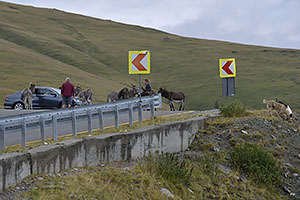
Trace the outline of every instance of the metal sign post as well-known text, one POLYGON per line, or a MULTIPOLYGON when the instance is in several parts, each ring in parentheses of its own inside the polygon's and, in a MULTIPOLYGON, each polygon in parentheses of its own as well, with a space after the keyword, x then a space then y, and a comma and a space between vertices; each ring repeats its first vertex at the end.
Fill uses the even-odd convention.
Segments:
POLYGON ((139 97, 141 103, 141 74, 139 74, 139 97))
POLYGON ((236 72, 235 59, 233 58, 229 58, 231 59, 220 59, 219 62, 220 72, 220 76, 222 79, 222 95, 228 97, 228 104, 230 104, 230 97, 234 95, 235 95, 235 82, 236 72))
POLYGON ((223 96, 227 96, 228 98, 228 104, 230 104, 230 97, 234 95, 235 93, 235 78, 233 77, 229 77, 231 78, 222 78, 222 94, 223 96))
POLYGON ((142 122, 142 107, 141 102, 142 104, 141 95, 141 75, 144 74, 150 74, 150 52, 146 50, 144 51, 129 51, 129 74, 138 74, 139 76, 139 95, 140 105, 138 110, 139 122, 142 122))

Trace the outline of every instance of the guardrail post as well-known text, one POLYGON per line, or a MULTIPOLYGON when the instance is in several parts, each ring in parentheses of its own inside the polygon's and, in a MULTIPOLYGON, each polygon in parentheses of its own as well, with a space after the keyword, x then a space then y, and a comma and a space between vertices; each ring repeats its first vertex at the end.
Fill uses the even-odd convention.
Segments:
POLYGON ((0 146, 1 150, 3 150, 4 152, 5 148, 5 127, 2 123, 0 126, 0 146))
POLYGON ((133 108, 132 103, 130 103, 128 104, 129 114, 129 124, 131 128, 133 125, 133 108))
POLYGON ((102 108, 98 108, 99 122, 99 127, 101 132, 105 131, 104 130, 104 126, 103 113, 102 108))
POLYGON ((139 101, 138 108, 138 115, 139 123, 142 123, 143 119, 142 118, 142 101, 139 101))
POLYGON ((115 105, 115 128, 118 129, 119 129, 119 114, 118 105, 115 105))
POLYGON ((42 142, 45 142, 46 137, 45 136, 45 122, 44 117, 42 114, 40 117, 40 125, 41 139, 42 142))
POLYGON ((22 145, 24 147, 26 147, 26 135, 27 131, 26 122, 26 118, 23 118, 22 121, 22 132, 21 130, 22 145))
POLYGON ((55 113, 52 117, 52 123, 53 121, 52 125, 53 139, 55 141, 59 140, 58 139, 58 135, 57 124, 57 116, 55 113))
POLYGON ((155 100, 151 99, 150 104, 151 115, 151 119, 154 119, 154 101, 155 100))
POLYGON ((92 118, 91 109, 89 109, 87 110, 88 120, 88 132, 91 133, 92 133, 92 118))
POLYGON ((72 124, 73 136, 77 136, 77 125, 76 112, 74 111, 72 111, 72 124))
POLYGON ((162 108, 162 98, 161 93, 158 94, 159 100, 159 108, 162 108))

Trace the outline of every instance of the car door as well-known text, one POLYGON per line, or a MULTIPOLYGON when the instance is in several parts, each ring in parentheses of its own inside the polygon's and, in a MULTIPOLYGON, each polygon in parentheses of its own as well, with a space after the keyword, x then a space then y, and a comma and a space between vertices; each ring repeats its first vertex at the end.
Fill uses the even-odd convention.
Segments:
POLYGON ((48 88, 41 88, 39 94, 39 101, 41 101, 41 104, 42 108, 49 108, 58 107, 59 103, 58 96, 56 92, 48 88))
POLYGON ((34 108, 41 108, 42 107, 41 103, 42 103, 39 97, 40 97, 39 92, 40 94, 40 88, 36 88, 35 91, 34 95, 33 93, 34 98, 32 104, 34 108))

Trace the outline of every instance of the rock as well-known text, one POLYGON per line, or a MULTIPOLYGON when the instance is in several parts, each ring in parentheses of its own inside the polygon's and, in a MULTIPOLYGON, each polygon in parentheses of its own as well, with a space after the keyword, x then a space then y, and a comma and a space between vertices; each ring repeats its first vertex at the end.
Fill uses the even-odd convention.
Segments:
POLYGON ((129 171, 131 169, 129 167, 125 167, 124 169, 125 171, 129 171))
POLYGON ((275 143, 276 147, 281 147, 281 145, 277 143, 276 144, 275 143))
POLYGON ((296 193, 290 193, 290 196, 295 197, 296 197, 296 193))
POLYGON ((194 193, 194 191, 189 188, 188 187, 188 191, 191 193, 194 193))
POLYGON ((46 142, 42 143, 45 145, 48 145, 48 143, 46 142))
POLYGON ((64 172, 64 174, 65 176, 69 174, 68 172, 64 172))
POLYGON ((227 174, 227 175, 231 173, 231 169, 221 164, 220 163, 219 168, 223 173, 227 174))
POLYGON ((37 180, 42 181, 40 180, 44 180, 45 179, 41 177, 37 177, 37 180))
POLYGON ((241 133, 246 134, 248 134, 248 132, 244 130, 241 130, 241 133))
POLYGON ((75 195, 73 191, 72 193, 68 195, 69 198, 73 198, 75 195))
POLYGON ((64 182, 60 182, 61 185, 64 185, 64 182))
POLYGON ((66 192, 67 189, 68 188, 64 187, 61 186, 60 188, 61 190, 65 190, 66 192))
POLYGON ((241 175, 240 179, 243 183, 247 183, 248 181, 246 177, 242 176, 241 175))
POLYGON ((19 187, 14 188, 17 190, 18 190, 22 189, 19 187))
POLYGON ((293 129, 294 132, 298 132, 298 129, 294 128, 293 129))
POLYGON ((53 185, 53 183, 51 182, 47 182, 47 185, 53 185))
POLYGON ((296 177, 300 176, 296 173, 291 174, 295 177, 296 177))
POLYGON ((169 197, 174 198, 174 196, 169 190, 165 188, 161 188, 160 191, 162 193, 168 196, 169 197))
POLYGON ((271 134, 270 136, 272 139, 276 139, 276 137, 275 136, 271 134))
POLYGON ((48 186, 43 186, 43 188, 48 189, 56 188, 55 187, 55 185, 46 185, 48 186))
POLYGON ((289 177, 289 172, 285 172, 287 173, 284 173, 284 177, 287 178, 289 177))
POLYGON ((290 194, 291 193, 290 189, 286 186, 283 186, 283 190, 287 193, 290 194))
POLYGON ((105 167, 105 164, 100 164, 101 167, 105 167))
POLYGON ((218 152, 220 152, 220 149, 218 147, 214 146, 213 147, 213 151, 218 152))

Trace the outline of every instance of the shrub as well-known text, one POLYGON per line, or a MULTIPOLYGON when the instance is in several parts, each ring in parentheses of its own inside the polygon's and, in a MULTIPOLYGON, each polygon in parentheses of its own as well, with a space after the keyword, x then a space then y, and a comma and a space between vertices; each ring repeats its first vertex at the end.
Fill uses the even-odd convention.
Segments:
POLYGON ((271 155, 256 144, 245 143, 244 145, 236 145, 233 149, 231 153, 231 157, 234 168, 235 167, 246 174, 256 182, 264 184, 269 184, 274 186, 278 186, 282 183, 280 166, 276 159, 271 155))
POLYGON ((222 104, 220 107, 221 114, 225 117, 242 117, 247 115, 246 109, 245 105, 237 101, 234 101, 229 104, 230 105, 226 104, 222 104))
POLYGON ((146 166, 147 170, 151 172, 151 173, 155 173, 161 176, 166 180, 174 184, 181 183, 185 185, 189 185, 190 183, 190 178, 192 174, 193 169, 190 163, 189 163, 185 160, 180 160, 177 155, 173 154, 170 154, 166 153, 168 154, 152 156, 151 154, 147 157, 146 166))

